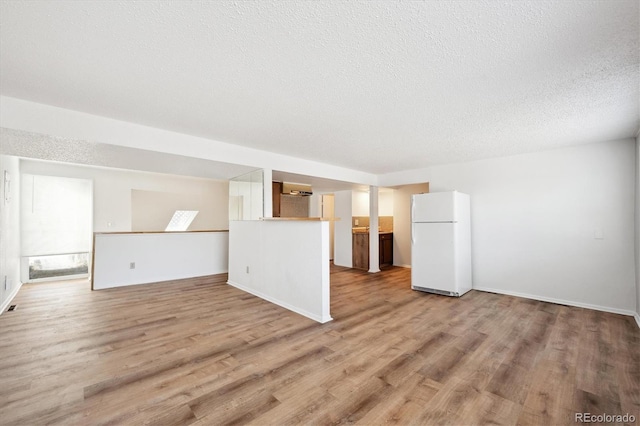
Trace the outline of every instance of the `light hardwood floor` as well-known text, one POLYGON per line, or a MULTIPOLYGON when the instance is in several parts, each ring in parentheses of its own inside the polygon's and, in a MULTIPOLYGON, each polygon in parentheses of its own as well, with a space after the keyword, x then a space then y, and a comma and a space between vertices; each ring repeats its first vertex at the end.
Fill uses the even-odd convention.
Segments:
POLYGON ((375 274, 333 267, 331 278, 331 313, 335 321, 321 325, 224 284, 227 275, 91 292, 87 282, 25 285, 16 298, 17 310, 0 315, 0 425, 81 424, 130 424, 187 425, 248 424, 263 425, 360 423, 365 424, 574 424, 574 412, 640 415, 640 331, 631 317, 474 291, 458 299, 410 291, 408 269, 394 268, 375 274))

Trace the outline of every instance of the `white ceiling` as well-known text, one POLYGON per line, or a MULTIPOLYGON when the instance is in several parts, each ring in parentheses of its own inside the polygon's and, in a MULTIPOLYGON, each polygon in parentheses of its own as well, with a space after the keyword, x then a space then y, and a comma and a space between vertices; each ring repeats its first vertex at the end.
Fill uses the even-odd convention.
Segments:
POLYGON ((281 1, 240 2, 223 1, 4 1, 0 2, 0 94, 33 101, 379 174, 440 164, 507 155, 634 136, 639 124, 639 1, 575 1, 281 1))

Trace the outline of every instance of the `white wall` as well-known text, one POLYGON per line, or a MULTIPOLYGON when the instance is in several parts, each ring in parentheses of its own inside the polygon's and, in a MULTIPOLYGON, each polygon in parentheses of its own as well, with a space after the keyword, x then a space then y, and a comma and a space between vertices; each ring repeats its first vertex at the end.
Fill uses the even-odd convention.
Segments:
MULTIPOLYGON (((355 191, 355 189, 352 193, 352 216, 363 216, 367 217, 370 216, 369 211, 369 191, 355 191)), ((351 220, 351 217, 348 219, 351 220)))
MULTIPOLYGON (((370 217, 369 195, 369 191, 355 191, 354 189, 352 196, 352 216, 370 217)), ((394 200, 393 190, 385 188, 379 188, 378 197, 378 216, 393 216, 394 200)))
POLYGON ((385 188, 380 188, 378 196, 378 216, 393 216, 394 212, 394 190, 390 190, 385 188))
POLYGON ((94 290, 132 285, 219 274, 227 272, 228 264, 228 232, 160 233, 137 233, 95 234, 93 285, 94 290), (135 262, 135 269, 130 268, 130 262, 135 262))
POLYGON ((636 312, 635 317, 639 327, 640 325, 640 137, 636 137, 636 170, 635 193, 635 255, 636 277, 636 312))
POLYGON ((308 197, 309 201, 309 217, 322 217, 322 196, 323 194, 315 192, 314 194, 308 197))
POLYGON ((331 320, 329 309, 329 222, 323 221, 231 221, 229 235, 229 284, 319 322, 323 323, 331 320))
POLYGON ((537 153, 429 168, 419 173, 412 171, 411 175, 430 182, 430 192, 457 190, 471 195, 473 265, 474 288, 629 314, 633 313, 636 303, 634 241, 635 144, 634 139, 585 145, 537 153), (601 232, 604 239, 593 238, 601 232))
POLYGON ((394 228, 393 238, 394 240, 394 265, 398 266, 407 267, 411 267, 411 212, 410 205, 411 195, 427 192, 429 191, 429 183, 406 185, 395 188, 393 195, 393 206, 394 228))
POLYGON ((139 172, 114 169, 80 166, 67 164, 27 160, 20 160, 21 173, 26 173, 89 179, 94 180, 94 216, 93 220, 95 232, 127 232, 132 230, 132 190, 156 191, 187 194, 201 198, 210 198, 215 208, 215 215, 209 223, 210 229, 228 229, 228 183, 214 180, 145 172, 139 172))
POLYGON ((352 210, 352 190, 338 191, 334 193, 334 205, 335 217, 340 220, 335 221, 334 236, 334 264, 339 266, 352 267, 353 262, 352 255, 352 226, 351 219, 353 215, 352 210))
POLYGON ((6 311, 11 301, 18 291, 22 284, 20 280, 20 228, 19 224, 20 186, 20 178, 19 159, 11 156, 0 155, 0 314, 6 311), (10 185, 5 186, 4 179, 5 171, 9 173, 10 185), (5 200, 5 189, 8 189, 9 200, 5 200))

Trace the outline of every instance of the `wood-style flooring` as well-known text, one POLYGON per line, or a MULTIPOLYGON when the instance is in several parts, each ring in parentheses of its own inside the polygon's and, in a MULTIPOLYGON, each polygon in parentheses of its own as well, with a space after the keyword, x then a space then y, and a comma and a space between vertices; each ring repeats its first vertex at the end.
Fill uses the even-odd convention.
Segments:
POLYGON ((252 424, 258 425, 357 424, 574 424, 575 412, 618 414, 631 413, 640 419, 640 330, 631 317, 475 291, 457 299, 411 291, 409 270, 394 267, 377 274, 333 267, 331 277, 331 313, 335 321, 322 325, 225 284, 226 275, 91 292, 86 281, 24 285, 14 301, 18 309, 0 315, 0 425, 64 424, 69 425, 185 425, 252 424))

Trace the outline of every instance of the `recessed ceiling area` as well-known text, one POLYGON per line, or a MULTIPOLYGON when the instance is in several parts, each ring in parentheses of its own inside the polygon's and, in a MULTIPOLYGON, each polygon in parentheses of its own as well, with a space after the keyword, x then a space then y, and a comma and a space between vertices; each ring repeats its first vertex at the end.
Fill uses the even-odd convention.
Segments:
POLYGON ((381 1, 363 2, 329 1, 192 2, 2 1, 0 7, 0 94, 36 102, 376 174, 382 174, 431 166, 631 137, 637 133, 639 118, 639 2, 635 0, 595 1, 565 0, 561 1, 447 1, 437 2, 381 1))

